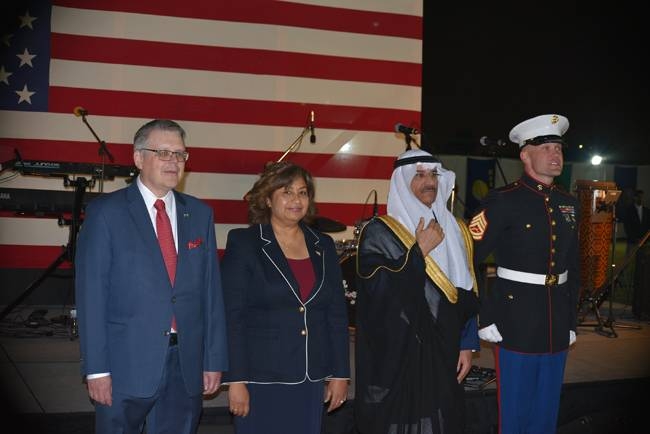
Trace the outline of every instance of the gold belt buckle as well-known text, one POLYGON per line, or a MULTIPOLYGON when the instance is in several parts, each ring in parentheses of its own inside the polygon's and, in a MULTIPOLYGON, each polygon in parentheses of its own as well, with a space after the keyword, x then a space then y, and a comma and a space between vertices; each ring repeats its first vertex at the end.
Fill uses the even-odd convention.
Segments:
POLYGON ((547 274, 545 280, 545 285, 548 286, 553 286, 557 284, 558 280, 558 275, 556 274, 547 274))

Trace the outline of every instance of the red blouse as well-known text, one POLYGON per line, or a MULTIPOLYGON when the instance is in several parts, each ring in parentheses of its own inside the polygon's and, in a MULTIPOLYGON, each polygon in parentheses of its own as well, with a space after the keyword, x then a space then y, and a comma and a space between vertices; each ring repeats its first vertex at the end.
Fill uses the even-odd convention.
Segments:
POLYGON ((303 259, 287 259, 288 262, 293 274, 299 285, 300 296, 302 301, 306 301, 310 294, 315 282, 315 276, 310 257, 303 259))

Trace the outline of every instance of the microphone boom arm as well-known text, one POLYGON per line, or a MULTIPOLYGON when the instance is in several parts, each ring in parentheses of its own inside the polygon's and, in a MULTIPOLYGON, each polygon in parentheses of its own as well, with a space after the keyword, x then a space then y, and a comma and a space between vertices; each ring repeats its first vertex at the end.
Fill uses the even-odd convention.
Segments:
POLYGON ((108 149, 105 141, 100 139, 86 119, 86 115, 82 115, 82 121, 88 128, 98 143, 99 145, 99 155, 103 155, 108 156, 109 160, 113 163, 115 159, 108 149))

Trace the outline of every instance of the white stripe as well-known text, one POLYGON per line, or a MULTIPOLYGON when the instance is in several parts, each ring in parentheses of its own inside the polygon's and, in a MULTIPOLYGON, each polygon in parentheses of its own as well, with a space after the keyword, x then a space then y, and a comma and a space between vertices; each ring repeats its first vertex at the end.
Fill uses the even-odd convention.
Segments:
MULTIPOLYGON (((56 219, 38 218, 28 218, 0 217, 0 244, 7 245, 63 246, 67 244, 69 233, 69 227, 65 226, 58 226, 56 219)), ((227 241, 227 235, 230 230, 236 228, 243 228, 249 226, 246 224, 215 224, 217 243, 218 249, 225 249, 227 241)), ((354 227, 349 227, 343 232, 329 234, 335 239, 339 240, 343 239, 352 240, 354 236, 354 227)))
MULTIPOLYGON (((59 226, 56 219, 40 218, 32 218, 0 217, 0 244, 9 245, 59 246, 67 245, 69 232, 69 227, 65 226, 59 226)), ((248 227, 246 224, 215 224, 215 228, 218 248, 224 249, 226 245, 228 231, 234 228, 248 227)))
MULTIPOLYGON (((245 175, 210 173, 188 173, 180 186, 182 191, 204 199, 218 199, 243 200, 244 195, 248 192, 258 178, 258 175, 245 175)), ((316 203, 362 204, 372 189, 377 190, 379 203, 385 203, 389 187, 389 180, 362 179, 330 178, 316 177, 315 181, 316 189, 316 203)))
POLYGON ((7 217, 5 218, 0 218, 0 244, 15 245, 26 245, 49 246, 65 245, 68 241, 69 227, 59 227, 56 219, 36 218, 19 218, 7 217))
POLYGON ((291 0, 290 3, 297 3, 330 7, 344 8, 356 10, 361 10, 373 12, 377 12, 403 14, 418 16, 423 16, 423 1, 421 0, 332 0, 291 0))
MULTIPOLYGON (((244 195, 248 192, 258 178, 258 175, 225 174, 221 173, 203 173, 193 172, 187 174, 178 186, 178 190, 202 199, 243 200, 244 195)), ((386 204, 385 200, 387 196, 389 180, 338 178, 315 177, 316 203, 363 204, 372 188, 377 190, 379 203, 386 204)), ((1 184, 1 188, 17 188, 73 192, 75 188, 65 188, 61 178, 52 178, 37 176, 18 176, 1 184)), ((104 192, 108 193, 126 187, 125 178, 104 181, 104 192)), ((98 192, 99 184, 97 184, 89 192, 98 192)))
POLYGON ((324 55, 421 63, 422 57, 422 41, 398 37, 369 35, 285 26, 174 17, 80 9, 55 6, 52 9, 51 31, 57 33, 187 44, 241 48, 261 49, 324 55))
POLYGON ((276 76, 206 71, 73 61, 52 59, 50 66, 50 84, 54 86, 177 95, 245 99, 252 100, 388 108, 420 111, 420 87, 371 83, 276 76))
MULTIPOLYGON (((277 152, 278 159, 300 133, 302 128, 258 125, 249 125, 180 121, 187 134, 187 144, 190 149, 194 147, 222 149, 259 150, 277 152)), ((310 144, 306 136, 297 152, 301 153, 348 154, 394 157, 404 151, 404 136, 392 132, 393 126, 387 124, 385 132, 327 129, 318 127, 318 112, 315 120, 317 140, 316 144, 310 144)), ((18 139, 62 140, 88 142, 94 142, 94 138, 80 119, 71 114, 12 111, 0 111, 0 137, 18 139)), ((137 129, 151 119, 96 116, 92 114, 94 106, 92 101, 80 101, 90 112, 89 121, 99 136, 106 142, 109 149, 115 144, 132 144, 133 136, 137 129)), ((411 120, 395 120, 407 123, 411 120)))

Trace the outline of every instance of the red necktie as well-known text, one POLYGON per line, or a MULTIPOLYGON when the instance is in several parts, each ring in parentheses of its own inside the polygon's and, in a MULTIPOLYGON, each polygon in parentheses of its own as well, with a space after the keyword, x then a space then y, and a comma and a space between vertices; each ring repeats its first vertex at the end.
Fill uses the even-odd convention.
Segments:
MULTIPOLYGON (((154 208, 157 210, 156 219, 156 228, 158 240, 170 281, 172 286, 174 286, 177 260, 177 254, 170 221, 165 209, 165 202, 158 198, 154 204, 154 208)), ((172 319, 172 329, 177 330, 176 325, 175 316, 172 319)))

